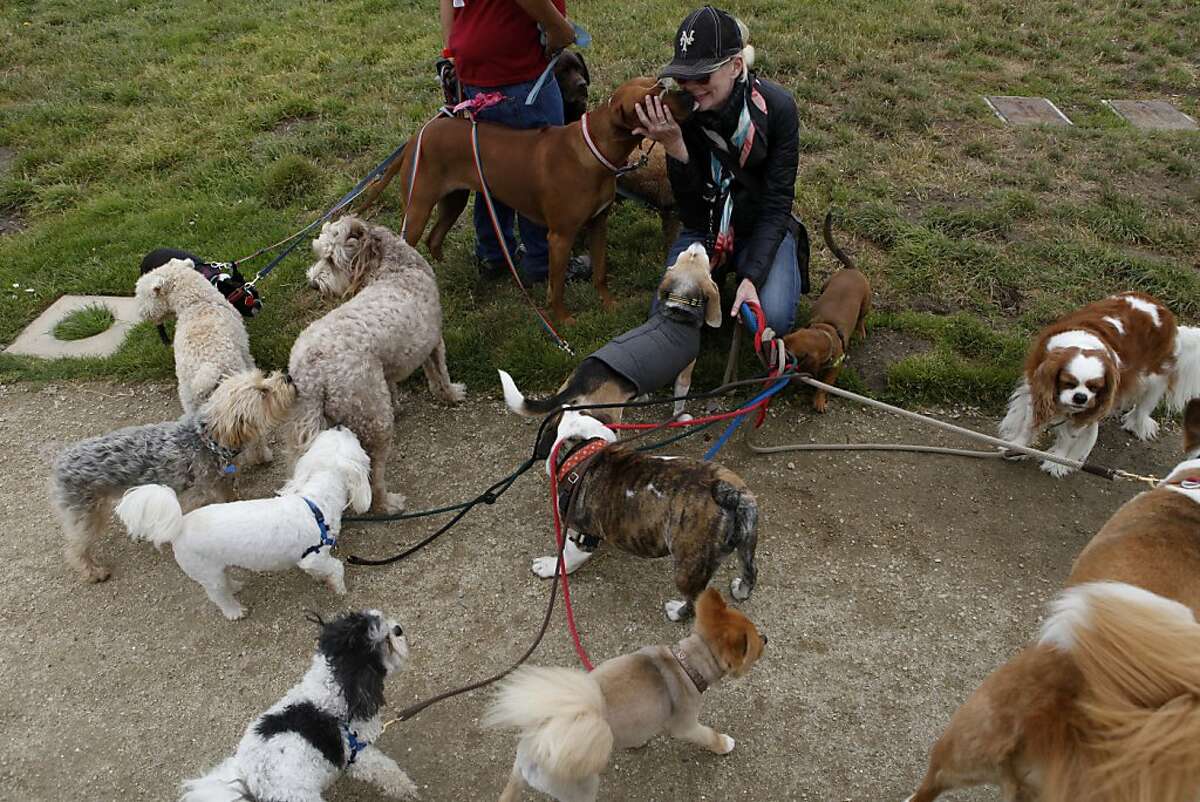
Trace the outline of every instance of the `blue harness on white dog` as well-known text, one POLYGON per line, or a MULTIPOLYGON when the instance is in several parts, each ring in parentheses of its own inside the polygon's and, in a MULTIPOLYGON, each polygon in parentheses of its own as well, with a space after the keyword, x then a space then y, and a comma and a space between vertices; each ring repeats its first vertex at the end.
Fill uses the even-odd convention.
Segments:
MULTIPOLYGON (((303 559, 311 553, 318 552, 323 547, 328 546, 331 548, 336 545, 337 540, 330 532, 320 508, 312 501, 307 498, 303 498, 313 514, 319 529, 320 535, 320 541, 318 544, 311 546, 303 552, 301 559, 303 559)), ((353 755, 351 761, 353 763, 353 755)))

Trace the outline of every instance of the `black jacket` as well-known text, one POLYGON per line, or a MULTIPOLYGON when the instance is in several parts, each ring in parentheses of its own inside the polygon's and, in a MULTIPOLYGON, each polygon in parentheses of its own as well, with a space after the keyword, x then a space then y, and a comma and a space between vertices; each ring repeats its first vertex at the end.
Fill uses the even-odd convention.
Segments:
MULTIPOLYGON (((761 182, 761 188, 747 189, 735 176, 731 188, 734 200, 732 224, 737 258, 735 266, 738 278, 749 278, 758 288, 765 281, 777 249, 790 227, 799 152, 798 134, 799 126, 796 104, 790 93, 780 85, 750 73, 748 80, 754 82, 767 107, 767 115, 763 115, 754 103, 749 104, 751 120, 756 129, 755 144, 744 168, 745 173, 761 182)), ((696 114, 680 125, 690 160, 685 164, 668 156, 668 172, 682 223, 686 228, 707 233, 711 240, 719 223, 721 205, 711 173, 711 156, 713 145, 703 129, 714 130, 728 142, 736 126, 742 107, 746 82, 738 82, 724 109, 696 114)))

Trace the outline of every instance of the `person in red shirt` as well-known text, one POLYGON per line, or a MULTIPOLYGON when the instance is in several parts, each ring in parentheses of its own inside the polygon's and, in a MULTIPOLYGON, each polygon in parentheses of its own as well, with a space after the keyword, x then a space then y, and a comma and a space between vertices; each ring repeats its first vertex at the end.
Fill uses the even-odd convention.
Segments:
MULTIPOLYGON (((565 0, 439 0, 445 52, 451 59, 465 99, 483 92, 500 92, 508 99, 477 114, 477 119, 523 129, 563 124, 563 105, 560 90, 552 76, 543 83, 533 103, 526 106, 526 99, 549 62, 549 55, 575 42, 575 28, 566 20, 565 0)), ((477 261, 483 278, 499 278, 508 270, 485 204, 477 198, 474 213, 477 261)), ((524 278, 532 283, 547 279, 549 252, 545 228, 522 217, 517 220, 524 252, 519 264, 524 278)), ((493 199, 497 216, 510 254, 518 255, 513 230, 515 211, 493 199)), ((568 277, 578 277, 580 264, 574 259, 573 270, 569 270, 568 277)))

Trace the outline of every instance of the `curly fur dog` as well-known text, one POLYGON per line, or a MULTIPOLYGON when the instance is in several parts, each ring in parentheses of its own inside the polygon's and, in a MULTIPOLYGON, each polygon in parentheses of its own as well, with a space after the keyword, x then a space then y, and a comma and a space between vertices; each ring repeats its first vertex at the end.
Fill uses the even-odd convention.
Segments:
POLYGON ((662 731, 722 755, 734 750, 734 739, 698 722, 702 693, 727 674, 742 675, 759 659, 768 640, 743 613, 727 607, 718 590, 710 588, 698 599, 695 632, 672 646, 651 646, 601 663, 589 675, 575 669, 523 667, 505 681, 483 720, 484 726, 517 728, 521 735, 512 772, 499 802, 517 802, 526 784, 563 802, 590 802, 598 796, 599 776, 608 764, 613 749, 639 748, 662 731))
POLYGON ((377 610, 347 613, 327 623, 316 619, 321 626, 317 651, 305 676, 285 696, 248 726, 235 753, 205 776, 182 783, 182 802, 320 802, 323 792, 344 770, 354 778, 373 784, 392 798, 416 798, 417 788, 404 771, 389 757, 370 743, 383 732, 379 712, 384 704, 383 679, 403 666, 408 656, 408 644, 400 625, 377 610))
POLYGON ((66 538, 66 559, 88 582, 107 580, 111 572, 95 560, 91 550, 105 527, 111 503, 130 487, 151 483, 164 484, 179 493, 192 488, 200 503, 234 498, 233 460, 246 445, 260 439, 286 418, 296 394, 287 376, 276 373, 264 378, 262 371, 254 370, 233 375, 220 384, 203 407, 174 421, 128 427, 71 445, 56 458, 50 480, 52 502, 61 520, 66 538))
MULTIPOLYGON (((613 443, 615 435, 598 420, 574 411, 566 411, 559 426, 555 470, 568 476, 560 479, 560 493, 573 475, 578 476, 574 498, 559 504, 568 539, 562 558, 568 575, 586 562, 604 541, 630 554, 648 558, 673 557, 673 581, 684 599, 665 602, 664 609, 670 621, 683 621, 693 614, 693 602, 706 587, 725 557, 737 550, 743 574, 732 581, 731 593, 738 600, 749 599, 758 578, 755 557, 758 533, 758 508, 756 499, 739 476, 720 466, 684 457, 651 457, 625 446, 609 445, 573 468, 573 461, 590 449, 613 443)), ((558 555, 536 558, 531 569, 542 578, 554 577, 558 555)))
POLYGON ((446 365, 440 299, 433 271, 423 257, 390 230, 350 216, 325 224, 312 246, 317 259, 307 272, 308 282, 324 295, 352 297, 310 325, 297 338, 290 355, 289 372, 297 386, 298 398, 289 437, 291 454, 299 454, 322 427, 340 423, 354 432, 371 459, 372 512, 395 512, 403 509, 404 496, 386 491, 385 474, 393 437, 395 388, 418 367, 423 369, 433 396, 450 405, 464 400, 464 385, 451 382, 446 365))
POLYGON ((158 549, 171 542, 176 560, 183 572, 202 585, 208 596, 230 621, 242 618, 246 611, 234 596, 240 585, 229 578, 225 570, 232 565, 256 571, 273 571, 295 566, 325 583, 338 595, 346 593, 343 563, 330 553, 339 533, 342 511, 348 506, 360 514, 370 506, 369 460, 353 433, 341 426, 321 432, 298 462, 292 477, 278 492, 278 498, 257 499, 204 506, 184 515, 174 490, 161 484, 144 485, 128 490, 115 511, 135 539, 150 540, 158 549))
MULTIPOLYGON (((191 260, 173 259, 140 277, 134 289, 140 318, 159 325, 172 316, 176 319, 173 347, 179 397, 184 413, 194 413, 210 396, 224 377, 256 368, 249 349, 249 341, 241 316, 213 284, 196 271, 191 260)), ((246 464, 258 464, 271 461, 272 455, 265 442, 248 445, 240 460, 246 464)))

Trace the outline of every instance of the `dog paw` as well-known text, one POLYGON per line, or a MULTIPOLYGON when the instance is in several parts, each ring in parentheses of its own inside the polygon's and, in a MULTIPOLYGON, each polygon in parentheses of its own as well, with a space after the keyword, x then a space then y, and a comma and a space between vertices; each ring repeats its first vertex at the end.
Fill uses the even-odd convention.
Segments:
POLYGON ((89 583, 100 583, 108 580, 111 576, 111 572, 109 568, 97 563, 88 563, 80 568, 81 575, 84 580, 89 583))
POLYGON ((684 620, 690 616, 690 610, 686 601, 672 600, 664 603, 664 610, 668 619, 673 622, 679 622, 684 620))
POLYGON ((739 601, 744 601, 750 597, 752 591, 752 587, 740 577, 735 577, 731 582, 730 590, 733 597, 739 601))
POLYGON ((558 561, 556 556, 548 556, 536 558, 532 561, 531 569, 536 576, 545 579, 549 579, 555 576, 558 561))
POLYGON ((391 778, 384 790, 390 797, 401 799, 417 799, 419 795, 419 790, 417 786, 403 770, 399 770, 396 776, 391 778))
POLYGON ((734 750, 736 743, 734 739, 726 734, 719 734, 720 747, 716 751, 717 754, 729 754, 734 750))
POLYGON ((822 393, 820 393, 814 396, 812 404, 814 411, 823 415, 826 412, 828 404, 828 399, 826 395, 822 393))
POLYGON ((1122 428, 1131 433, 1143 441, 1156 440, 1159 430, 1159 424, 1152 418, 1148 416, 1137 416, 1132 411, 1125 414, 1122 418, 1122 428))
POLYGON ((243 619, 246 615, 247 612, 245 607, 239 605, 238 607, 225 609, 222 610, 223 615, 230 621, 239 620, 243 619))
POLYGON ((388 492, 386 496, 385 513, 392 514, 403 512, 406 507, 406 497, 402 494, 388 492))
POLYGON ((344 580, 340 579, 335 580, 331 580, 326 583, 329 589, 337 595, 344 595, 348 592, 344 580))
POLYGON ((466 388, 464 383, 450 383, 440 395, 443 402, 451 405, 458 404, 464 401, 466 397, 466 388))
POLYGON ((1056 478, 1063 478, 1070 474, 1075 469, 1058 463, 1047 461, 1043 461, 1040 466, 1042 470, 1056 478))
POLYGON ((230 587, 234 593, 240 592, 244 587, 245 582, 243 580, 230 577, 228 581, 230 587))
POLYGON ((674 419, 679 422, 686 422, 691 421, 695 418, 691 414, 685 412, 678 414, 674 419))

